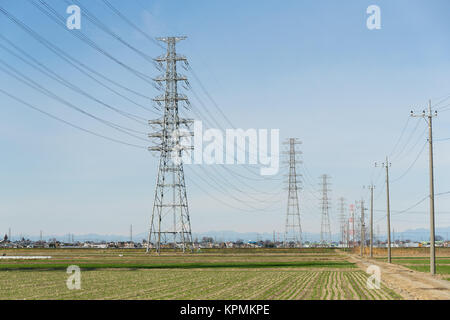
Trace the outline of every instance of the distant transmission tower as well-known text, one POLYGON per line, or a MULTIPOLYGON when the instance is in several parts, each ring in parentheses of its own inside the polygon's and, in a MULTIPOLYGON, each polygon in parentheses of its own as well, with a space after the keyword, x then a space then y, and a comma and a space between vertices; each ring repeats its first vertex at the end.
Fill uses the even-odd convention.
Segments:
POLYGON ((322 189, 321 208, 322 213, 321 220, 321 246, 331 246, 331 231, 329 214, 330 204, 330 200, 328 194, 329 190, 328 185, 329 187, 329 181, 330 177, 325 174, 320 177, 322 189))
POLYGON ((156 253, 160 253, 162 240, 166 242, 172 240, 174 249, 180 244, 184 253, 187 248, 193 249, 191 229, 182 158, 182 153, 191 148, 182 146, 180 142, 183 137, 192 136, 192 132, 188 130, 192 120, 179 117, 179 102, 189 103, 186 95, 178 93, 178 82, 184 82, 188 86, 187 78, 177 72, 177 62, 184 62, 187 66, 187 58, 176 53, 176 43, 187 37, 164 37, 157 40, 167 43, 167 53, 155 59, 163 71, 165 63, 165 72, 155 80, 165 92, 153 100, 165 110, 162 118, 148 121, 150 125, 157 128, 156 132, 149 134, 149 138, 159 138, 157 145, 148 149, 152 151, 160 152, 160 158, 155 195, 146 252, 149 252, 151 241, 155 242, 156 253))
POLYGON ((355 207, 354 203, 349 205, 350 209, 350 214, 349 223, 350 227, 349 236, 349 238, 351 234, 351 246, 354 247, 355 245, 355 207))
POLYGON ((289 138, 284 144, 289 144, 289 150, 287 153, 289 157, 288 194, 288 198, 286 218, 284 246, 287 247, 293 242, 295 246, 301 247, 302 243, 302 231, 301 226, 299 204, 298 195, 298 191, 300 188, 298 185, 296 169, 297 157, 301 152, 295 147, 301 143, 297 138, 289 138))
POLYGON ((339 208, 340 212, 339 219, 340 227, 341 239, 341 243, 344 244, 345 243, 345 239, 347 226, 345 210, 345 198, 341 197, 339 199, 339 208))

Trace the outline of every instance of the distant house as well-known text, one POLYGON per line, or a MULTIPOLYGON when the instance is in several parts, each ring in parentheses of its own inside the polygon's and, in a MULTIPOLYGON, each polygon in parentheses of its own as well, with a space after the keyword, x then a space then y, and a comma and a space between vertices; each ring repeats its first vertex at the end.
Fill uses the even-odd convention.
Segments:
POLYGON ((125 248, 134 248, 136 247, 134 243, 135 242, 126 242, 124 245, 125 248))
POLYGON ((234 243, 232 242, 226 242, 225 244, 226 248, 233 248, 234 247, 234 243))
POLYGON ((84 243, 83 247, 86 248, 94 248, 101 249, 105 249, 109 246, 105 243, 97 243, 88 242, 84 243))

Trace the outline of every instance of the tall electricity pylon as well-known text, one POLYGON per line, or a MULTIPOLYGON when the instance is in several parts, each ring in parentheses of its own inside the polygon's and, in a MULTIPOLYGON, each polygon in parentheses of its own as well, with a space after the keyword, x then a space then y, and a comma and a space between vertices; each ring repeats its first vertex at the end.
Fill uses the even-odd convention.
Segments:
POLYGON ((329 190, 328 185, 329 187, 329 182, 330 176, 325 174, 320 177, 322 189, 321 208, 322 213, 321 220, 321 246, 331 246, 331 231, 329 214, 330 204, 330 200, 328 194, 329 190))
POLYGON ((349 236, 349 238, 351 234, 351 243, 352 249, 355 245, 355 206, 354 204, 350 204, 349 206, 350 210, 349 225, 350 226, 349 236))
POLYGON ((149 134, 149 138, 158 138, 157 144, 148 150, 160 152, 160 158, 155 195, 146 252, 149 252, 152 238, 155 242, 156 253, 160 254, 162 238, 164 242, 172 240, 174 249, 180 244, 184 253, 187 248, 193 249, 192 235, 182 159, 183 153, 193 147, 182 145, 182 138, 194 135, 189 129, 189 125, 194 120, 179 118, 179 104, 183 102, 189 104, 186 95, 178 93, 178 82, 185 82, 188 87, 187 78, 177 72, 177 62, 184 62, 187 66, 187 58, 176 53, 176 43, 187 37, 165 37, 157 39, 167 44, 167 53, 155 59, 161 70, 165 70, 164 74, 154 79, 165 92, 153 99, 156 103, 164 109, 163 118, 148 121, 152 127, 156 128, 156 132, 149 134))
POLYGON ((295 147, 301 143, 297 138, 289 138, 284 144, 289 144, 289 150, 287 153, 289 157, 288 193, 288 198, 286 218, 285 233, 284 246, 287 247, 293 242, 295 246, 301 247, 302 243, 302 234, 299 205, 298 192, 300 188, 298 185, 297 176, 299 176, 296 172, 296 163, 300 162, 296 156, 302 153, 295 147))
POLYGON ((340 213, 339 218, 340 228, 341 238, 341 242, 344 246, 346 233, 347 225, 345 208, 345 199, 344 197, 340 197, 339 200, 339 205, 340 213))

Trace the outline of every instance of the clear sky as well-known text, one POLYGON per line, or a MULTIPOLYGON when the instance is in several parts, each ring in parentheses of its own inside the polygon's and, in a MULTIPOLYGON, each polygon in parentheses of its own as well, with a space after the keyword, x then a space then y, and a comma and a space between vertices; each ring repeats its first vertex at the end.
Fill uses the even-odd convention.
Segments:
MULTIPOLYGON (((304 164, 298 168, 305 180, 300 196, 303 231, 320 232, 319 189, 319 175, 326 173, 332 176, 332 230, 337 233, 337 198, 343 196, 351 204, 369 194, 362 186, 375 182, 375 220, 383 232, 385 203, 384 170, 373 167, 394 150, 391 163, 393 226, 395 230, 428 227, 427 200, 402 215, 394 213, 414 205, 428 195, 428 163, 424 120, 409 117, 410 109, 422 112, 430 98, 440 112, 434 123, 435 139, 450 138, 450 98, 449 19, 450 2, 446 0, 335 1, 215 0, 182 1, 178 0, 109 0, 125 16, 151 36, 186 35, 188 39, 179 43, 177 50, 186 56, 207 92, 236 127, 280 129, 281 138, 296 137, 301 140, 304 164), (381 8, 381 30, 368 30, 366 8, 374 3, 381 8)), ((0 142, 2 153, 0 164, 0 231, 5 233, 10 226, 15 233, 36 234, 41 230, 48 234, 127 234, 131 223, 136 233, 145 232, 150 219, 158 161, 145 150, 108 141, 56 121, 0 93, 0 142)), ((282 180, 264 181, 246 170, 257 172, 257 168, 229 166, 234 176, 216 166, 185 166, 193 232, 224 230, 263 232, 284 231, 287 195, 282 180), (249 212, 249 206, 266 210, 249 212), (218 191, 203 181, 217 186, 218 191)), ((133 121, 67 88, 26 64, 0 47, 0 59, 48 90, 96 116, 134 130, 133 136, 117 131, 42 94, 0 70, 0 88, 58 117, 96 133, 145 147, 150 145, 145 135, 151 129, 139 121, 133 121)), ((160 94, 154 87, 81 41, 41 12, 27 0, 0 0, 0 5, 37 34, 96 71, 133 90, 151 97, 160 94)), ((63 78, 106 103, 144 119, 157 118, 155 114, 115 95, 61 59, 0 12, 0 34, 63 78)), ((159 72, 147 60, 93 24, 82 10, 82 32, 106 52, 127 65, 148 76, 156 76, 159 72)), ((100 1, 80 0, 81 5, 122 39, 153 58, 164 51, 128 25, 100 1)), ((450 140, 435 142, 436 193, 450 191, 450 144, 450 140)), ((223 128, 230 128, 191 72, 186 71, 194 90, 187 93, 195 109, 205 114, 202 104, 223 128)), ((441 195, 436 199, 437 227, 450 226, 450 195, 441 195)), ((138 104, 153 108, 150 100, 108 84, 138 104)), ((47 0, 48 5, 65 19, 68 1, 47 0)), ((198 119, 192 111, 183 111, 183 115, 198 119)), ((0 39, 1 46, 14 50, 4 39, 0 39)), ((283 169, 275 179, 285 179, 283 169)))

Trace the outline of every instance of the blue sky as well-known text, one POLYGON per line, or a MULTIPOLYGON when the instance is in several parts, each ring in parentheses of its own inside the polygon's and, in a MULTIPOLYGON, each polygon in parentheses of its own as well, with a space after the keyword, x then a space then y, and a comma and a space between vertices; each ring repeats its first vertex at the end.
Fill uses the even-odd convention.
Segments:
MULTIPOLYGON (((362 187, 373 180, 376 185, 375 209, 384 211, 383 172, 373 166, 391 152, 407 121, 411 109, 423 110, 429 98, 440 108, 450 104, 450 79, 448 1, 364 1, 268 1, 181 1, 111 0, 112 4, 151 36, 172 35, 187 35, 188 39, 179 44, 178 51, 187 56, 192 67, 214 100, 237 128, 280 128, 281 138, 297 137, 303 141, 301 148, 309 174, 300 165, 299 170, 307 176, 300 196, 303 230, 309 232, 320 231, 320 213, 316 197, 320 173, 332 175, 332 230, 337 231, 337 198, 343 196, 349 204, 368 195, 362 187), (381 30, 368 30, 366 8, 373 3, 381 7, 381 30)), ((155 184, 157 159, 144 150, 113 143, 77 130, 38 113, 0 94, 0 142, 3 152, 0 168, 0 231, 12 227, 13 233, 34 234, 94 233, 127 234, 131 223, 136 233, 146 231, 150 216, 155 184)), ((267 199, 265 194, 255 194, 263 201, 276 200, 270 209, 262 212, 249 212, 229 208, 204 193, 197 184, 225 202, 233 203, 228 192, 247 202, 251 199, 223 183, 223 194, 201 183, 209 174, 224 173, 218 167, 185 168, 193 231, 225 230, 267 232, 284 230, 286 199, 281 181, 269 182, 227 177, 238 189, 279 193, 267 199)), ((27 1, 0 0, 0 5, 43 37, 86 64, 118 82, 152 97, 158 94, 157 90, 85 44, 44 15, 27 1)), ((1 34, 54 71, 99 99, 146 119, 156 118, 153 114, 113 95, 56 56, 0 13, 1 34)), ((131 143, 146 146, 145 134, 139 133, 140 139, 124 135, 64 106, 5 74, 0 70, 0 87, 51 113, 90 130, 131 143)), ((121 116, 51 80, 0 48, 0 59, 60 96, 98 116, 144 133, 151 129, 121 116)), ((392 209, 400 211, 413 205, 428 194, 427 150, 423 149, 415 164, 402 179, 391 184, 392 209)), ((426 142, 424 120, 410 119, 392 158, 391 178, 397 179, 409 168, 426 142)), ((82 32, 107 51, 128 65, 150 76, 158 74, 153 65, 99 29, 82 15, 82 32)), ((161 49, 125 24, 100 1, 81 0, 81 4, 124 39, 150 56, 155 57, 162 53, 161 49)), ((449 141, 437 141, 435 145, 436 193, 449 191, 449 141)), ((393 216, 393 228, 400 230, 429 226, 426 200, 410 212, 393 216)), ((191 74, 187 73, 195 92, 217 121, 225 128, 229 126, 191 74)), ((450 114, 443 109, 435 123, 435 139, 450 137, 450 114)), ((449 226, 450 206, 447 196, 439 196, 436 203, 438 226, 449 226)), ((66 1, 47 1, 61 16, 66 17, 66 1)), ((245 169, 234 166, 229 169, 245 176, 254 177, 245 169)), ((383 231, 383 212, 376 211, 375 219, 383 231)), ((192 92, 187 92, 195 108, 203 110, 192 92)), ((140 103, 151 107, 148 100, 125 93, 140 103)), ((182 111, 185 115, 195 119, 194 113, 182 111)))

